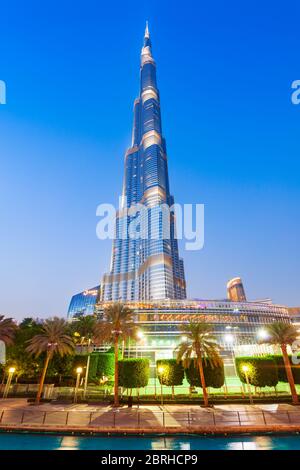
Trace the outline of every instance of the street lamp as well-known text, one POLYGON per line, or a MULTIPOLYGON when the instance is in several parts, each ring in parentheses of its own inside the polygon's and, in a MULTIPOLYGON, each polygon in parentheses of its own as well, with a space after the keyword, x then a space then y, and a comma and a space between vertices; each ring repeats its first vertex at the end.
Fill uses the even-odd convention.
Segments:
POLYGON ((251 391, 251 387, 249 381, 249 374, 250 370, 249 366, 245 365, 242 366, 242 371, 244 372, 246 380, 247 386, 250 402, 250 404, 253 404, 253 400, 251 391))
POLYGON ((270 336, 267 330, 262 328, 261 329, 257 331, 257 336, 259 340, 260 345, 259 346, 259 351, 263 353, 268 351, 265 350, 267 350, 266 346, 261 344, 262 343, 264 343, 270 336))
POLYGON ((76 372, 77 376, 76 380, 76 384, 74 394, 74 403, 77 403, 77 396, 80 382, 80 378, 83 370, 82 367, 77 367, 76 372))
MULTIPOLYGON (((139 330, 136 334, 137 340, 141 340, 144 338, 144 334, 143 331, 139 330)), ((137 341, 136 344, 136 357, 138 357, 137 346, 137 341)))
POLYGON ((237 374, 235 362, 235 357, 234 348, 235 338, 233 334, 229 333, 224 335, 224 340, 225 344, 229 345, 232 357, 233 366, 234 368, 235 374, 237 377, 237 374))
POLYGON ((10 367, 8 370, 8 377, 6 385, 4 390, 3 397, 3 398, 7 398, 13 375, 16 369, 15 367, 10 367))
POLYGON ((162 378, 165 368, 163 366, 159 366, 161 367, 158 367, 158 372, 160 377, 161 393, 161 406, 163 406, 163 376, 162 378))
POLYGON ((264 329, 260 329, 259 331, 258 329, 257 336, 260 338, 258 339, 264 340, 269 338, 269 336, 268 332, 264 329))

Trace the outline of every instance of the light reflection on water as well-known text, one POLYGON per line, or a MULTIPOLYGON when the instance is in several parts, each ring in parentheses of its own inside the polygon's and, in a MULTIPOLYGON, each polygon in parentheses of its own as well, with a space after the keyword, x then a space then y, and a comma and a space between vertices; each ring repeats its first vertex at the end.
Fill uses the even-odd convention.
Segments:
POLYGON ((79 450, 80 448, 80 438, 77 436, 63 436, 61 440, 61 443, 57 450, 79 450))

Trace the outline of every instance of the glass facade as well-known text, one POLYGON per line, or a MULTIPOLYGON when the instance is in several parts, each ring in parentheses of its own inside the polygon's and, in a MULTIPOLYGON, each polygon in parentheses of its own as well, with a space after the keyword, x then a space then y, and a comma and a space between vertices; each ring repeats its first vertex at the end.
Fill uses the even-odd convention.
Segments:
POLYGON ((99 301, 99 294, 100 286, 96 286, 96 287, 86 290, 73 296, 70 303, 67 316, 68 316, 68 319, 72 319, 74 316, 81 315, 93 315, 95 312, 95 306, 98 299, 99 301))
MULTIPOLYGON (((290 323, 290 318, 287 307, 276 305, 266 301, 250 302, 233 302, 226 300, 165 300, 157 302, 126 302, 127 306, 134 310, 136 315, 135 320, 140 329, 144 334, 143 342, 136 345, 139 351, 145 355, 159 357, 173 357, 174 349, 184 335, 182 328, 186 323, 192 320, 197 321, 202 320, 212 325, 219 344, 225 352, 237 347, 258 344, 258 333, 264 326, 277 321, 290 323), (230 344, 227 343, 230 337, 230 344)), ((100 302, 96 308, 96 313, 101 319, 106 304, 100 302)))
POLYGON ((125 155, 125 163, 122 199, 123 205, 116 218, 116 234, 113 244, 110 273, 104 275, 101 285, 100 297, 102 301, 168 299, 186 299, 186 290, 183 260, 179 258, 177 239, 175 237, 175 220, 173 214, 169 217, 167 233, 165 229, 164 207, 170 207, 174 204, 174 200, 169 191, 168 167, 166 145, 162 132, 160 101, 156 78, 156 65, 152 55, 149 31, 147 25, 141 55, 140 80, 140 93, 134 104, 134 115, 132 137, 132 144, 125 155), (148 229, 148 237, 138 237, 134 238, 128 235, 129 228, 136 221, 137 213, 133 214, 131 209, 141 203, 147 210, 138 213, 141 227, 147 225, 148 229))

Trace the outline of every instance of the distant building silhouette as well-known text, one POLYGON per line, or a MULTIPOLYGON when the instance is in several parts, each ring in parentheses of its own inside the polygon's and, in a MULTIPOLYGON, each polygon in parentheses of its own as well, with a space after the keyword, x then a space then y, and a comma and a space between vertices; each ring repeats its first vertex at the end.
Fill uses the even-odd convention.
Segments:
POLYGON ((242 281, 240 277, 238 277, 231 279, 227 284, 227 295, 228 299, 234 302, 241 302, 246 301, 246 297, 242 281))

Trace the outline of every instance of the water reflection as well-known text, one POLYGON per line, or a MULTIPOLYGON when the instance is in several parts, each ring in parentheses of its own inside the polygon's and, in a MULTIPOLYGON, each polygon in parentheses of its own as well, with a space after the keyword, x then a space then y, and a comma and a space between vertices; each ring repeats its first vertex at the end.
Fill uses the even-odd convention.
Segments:
POLYGON ((81 438, 77 436, 63 436, 61 440, 60 447, 56 450, 80 450, 80 440, 81 438))
POLYGON ((279 435, 251 436, 234 436, 230 437, 212 436, 178 436, 174 437, 164 436, 139 436, 121 437, 115 436, 111 437, 89 436, 69 436, 34 434, 27 433, 25 434, 1 433, 0 438, 0 450, 8 450, 12 449, 17 450, 79 450, 125 450, 129 449, 136 450, 162 450, 166 449, 171 450, 193 451, 194 450, 273 450, 277 449, 284 450, 300 450, 300 435, 283 436, 279 435))

